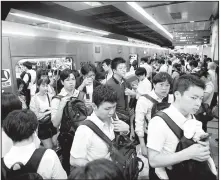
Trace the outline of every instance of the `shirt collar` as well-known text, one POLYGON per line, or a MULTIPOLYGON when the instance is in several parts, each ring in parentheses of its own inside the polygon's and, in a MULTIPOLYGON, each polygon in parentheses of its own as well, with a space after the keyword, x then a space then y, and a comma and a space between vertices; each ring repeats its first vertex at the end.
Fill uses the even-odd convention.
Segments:
POLYGON ((180 128, 181 126, 181 129, 183 129, 183 125, 187 120, 191 119, 195 119, 193 115, 189 114, 187 118, 185 117, 184 116, 172 103, 169 108, 167 110, 168 115, 172 118, 170 119, 173 119, 180 128))
MULTIPOLYGON (((94 111, 90 116, 87 117, 87 119, 91 120, 93 122, 101 129, 103 129, 104 125, 105 126, 107 125, 100 119, 99 119, 95 113, 94 111)), ((111 121, 110 126, 110 128, 113 129, 113 125, 111 121)))
POLYGON ((112 76, 113 81, 117 84, 121 84, 125 82, 125 79, 123 77, 121 82, 120 82, 114 77, 114 73, 112 76))
MULTIPOLYGON (((62 88, 60 93, 59 94, 59 95, 64 96, 68 96, 68 92, 63 88, 62 88)), ((75 89, 72 96, 75 97, 77 97, 79 93, 80 92, 76 89, 75 89)))
POLYGON ((154 88, 150 93, 151 97, 152 97, 159 102, 162 102, 163 98, 159 98, 156 94, 154 90, 154 88))

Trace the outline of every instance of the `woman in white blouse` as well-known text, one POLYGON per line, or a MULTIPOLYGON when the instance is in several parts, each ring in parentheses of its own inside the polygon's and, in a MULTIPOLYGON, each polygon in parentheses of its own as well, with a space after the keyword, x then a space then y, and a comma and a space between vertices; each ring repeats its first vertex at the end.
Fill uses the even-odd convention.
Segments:
POLYGON ((38 136, 39 138, 42 142, 44 146, 44 147, 53 149, 52 148, 56 145, 56 138, 57 130, 53 125, 51 121, 51 104, 51 98, 48 94, 48 86, 50 82, 49 79, 39 79, 37 82, 37 93, 32 97, 30 105, 30 110, 31 110, 36 114, 38 121, 39 119, 38 136), (46 120, 45 122, 47 116, 48 118, 47 122, 46 120))

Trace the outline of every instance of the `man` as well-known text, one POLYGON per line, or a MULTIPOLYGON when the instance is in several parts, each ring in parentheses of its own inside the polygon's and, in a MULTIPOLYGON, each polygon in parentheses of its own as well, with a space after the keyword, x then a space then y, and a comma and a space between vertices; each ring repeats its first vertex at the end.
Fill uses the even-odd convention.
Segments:
POLYGON ((111 77, 112 79, 113 73, 113 72, 111 68, 111 59, 106 59, 102 62, 102 66, 106 74, 106 81, 108 81, 111 77))
POLYGON ((214 86, 214 94, 211 104, 211 108, 212 108, 217 104, 218 88, 218 82, 217 77, 218 79, 216 71, 217 65, 215 62, 209 62, 208 65, 208 72, 212 80, 212 82, 214 86))
MULTIPOLYGON (((64 87, 62 88, 60 93, 57 95, 62 96, 64 97, 60 99, 56 98, 52 99, 51 104, 51 119, 54 126, 58 129, 61 127, 61 122, 64 114, 63 111, 67 103, 70 99, 72 97, 77 98, 81 98, 79 97, 83 95, 82 94, 79 90, 75 89, 76 79, 73 71, 69 69, 63 69, 65 70, 61 71, 60 76, 61 82, 64 87)), ((73 140, 73 138, 69 138, 68 141, 65 138, 64 134, 66 134, 66 132, 61 132, 64 131, 60 129, 60 133, 58 138, 62 153, 62 164, 64 168, 68 175, 69 175, 70 171, 70 166, 69 162, 70 156, 69 151, 70 153, 71 144, 73 140)), ((85 97, 81 97, 82 99, 85 97)))
POLYGON ((146 76, 147 74, 146 69, 142 67, 139 67, 135 72, 135 74, 139 80, 139 82, 137 88, 137 97, 138 99, 139 95, 143 95, 146 94, 152 90, 152 86, 150 81, 148 80, 146 76))
POLYGON ((26 84, 27 85, 26 102, 27 106, 29 107, 30 102, 31 98, 31 90, 36 78, 36 73, 32 68, 32 63, 28 61, 24 62, 23 64, 25 72, 23 77, 23 75, 21 75, 21 79, 23 79, 23 80, 26 84))
MULTIPOLYGON (((112 117, 115 113, 117 102, 117 94, 112 88, 105 85, 101 85, 96 87, 93 93, 94 107, 94 111, 91 115, 86 118, 90 120, 98 126, 103 132, 105 134, 112 140, 115 138, 114 132, 122 132, 128 135, 129 131, 129 126, 124 122, 120 120, 116 119, 113 121, 112 117)), ((103 158, 110 159, 110 154, 108 146, 103 140, 99 138, 99 136, 88 127, 84 125, 80 125, 75 134, 70 153, 71 154, 70 161, 71 166, 82 166, 86 165, 90 161, 94 161, 92 160, 103 158)))
POLYGON ((131 137, 134 136, 133 123, 134 118, 134 114, 133 112, 129 110, 129 96, 133 96, 134 97, 136 96, 136 92, 132 90, 130 89, 132 89, 130 85, 124 78, 126 74, 126 62, 123 58, 119 57, 114 59, 113 59, 111 63, 111 67, 113 72, 113 76, 107 81, 107 85, 111 86, 117 93, 117 101, 116 110, 118 114, 120 119, 125 118, 124 119, 129 125, 130 123, 131 131, 131 137), (128 119, 127 119, 124 117, 128 117, 128 119), (121 114, 122 116, 119 115, 121 114))
POLYGON ((152 70, 153 72, 152 68, 148 63, 149 60, 148 57, 143 57, 142 59, 141 57, 140 67, 144 67, 145 68, 147 73, 146 77, 149 79, 153 78, 152 77, 152 70))
MULTIPOLYGON (((15 110, 11 112, 6 118, 3 124, 3 128, 5 133, 12 139, 13 145, 9 152, 4 156, 4 162, 7 168, 11 169, 11 168, 15 163, 20 162, 24 165, 27 163, 36 149, 36 147, 34 143, 35 135, 38 125, 37 117, 32 111, 28 110, 15 110)), ((43 156, 41 160, 38 168, 36 172, 44 178, 42 179, 67 179, 66 173, 62 167, 59 159, 56 153, 52 149, 47 149, 43 156)))
MULTIPOLYGON (((135 131, 139 139, 139 140, 141 147, 141 151, 143 155, 146 155, 147 153, 146 143, 147 139, 146 140, 147 134, 147 128, 148 122, 146 122, 146 118, 149 122, 152 116, 151 111, 153 107, 153 102, 145 97, 144 96, 140 96, 137 102, 135 113, 135 131)), ((147 94, 150 96, 154 99, 159 102, 162 102, 163 99, 168 96, 169 91, 172 84, 172 79, 170 75, 168 73, 164 72, 159 72, 161 73, 156 74, 153 79, 153 90, 147 94)), ((174 100, 173 99, 170 95, 168 98, 168 102, 172 102, 174 100)))
MULTIPOLYGON (((167 171, 171 170, 172 165, 191 159, 199 161, 206 161, 210 156, 209 146, 208 142, 204 142, 198 141, 198 143, 191 146, 179 152, 175 152, 179 140, 166 123, 162 118, 156 116, 150 120, 148 128, 148 135, 147 142, 148 152, 148 156, 150 164, 150 179, 168 179, 167 171)), ((182 129, 185 121, 193 118, 192 114, 195 114, 199 108, 201 104, 203 97, 205 85, 199 78, 193 75, 182 75, 177 82, 174 87, 174 93, 175 101, 170 105, 171 106, 163 111, 182 129)))

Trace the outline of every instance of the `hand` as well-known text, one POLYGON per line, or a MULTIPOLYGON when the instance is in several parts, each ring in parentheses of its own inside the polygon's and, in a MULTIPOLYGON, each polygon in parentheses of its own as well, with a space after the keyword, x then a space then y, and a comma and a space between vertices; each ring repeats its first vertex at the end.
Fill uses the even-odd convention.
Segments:
POLYGON ((129 130, 129 125, 123 121, 121 120, 114 120, 113 123, 114 127, 114 131, 119 132, 128 132, 129 130))
POLYGON ((148 148, 144 145, 145 146, 141 146, 141 154, 146 157, 148 156, 148 148))
MULTIPOLYGON (((210 152, 209 147, 208 145, 204 146, 200 144, 193 144, 193 145, 187 148, 186 151, 187 149, 187 154, 190 158, 191 159, 202 162, 208 160, 208 159, 210 156, 210 152)), ((201 142, 204 143, 206 142, 201 142)))
POLYGON ((63 110, 68 101, 70 101, 70 96, 65 96, 67 97, 63 97, 61 100, 60 104, 60 108, 58 108, 63 110))
POLYGON ((125 90, 125 95, 134 95, 135 93, 135 92, 127 88, 125 90))
POLYGON ((133 129, 131 127, 130 139, 132 142, 135 138, 135 133, 133 129))
POLYGON ((83 81, 82 85, 83 84, 85 86, 92 84, 93 80, 92 78, 88 78, 86 77, 83 81))

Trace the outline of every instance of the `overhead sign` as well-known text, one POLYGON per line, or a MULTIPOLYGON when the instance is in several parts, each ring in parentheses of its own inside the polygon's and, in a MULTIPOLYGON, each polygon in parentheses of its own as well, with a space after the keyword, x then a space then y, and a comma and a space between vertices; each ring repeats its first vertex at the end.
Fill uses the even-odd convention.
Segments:
POLYGON ((11 78, 10 69, 2 69, 1 72, 1 76, 2 88, 8 87, 11 86, 11 78))
POLYGON ((210 31, 180 31, 178 32, 174 32, 173 45, 196 45, 209 44, 210 42, 210 31))

